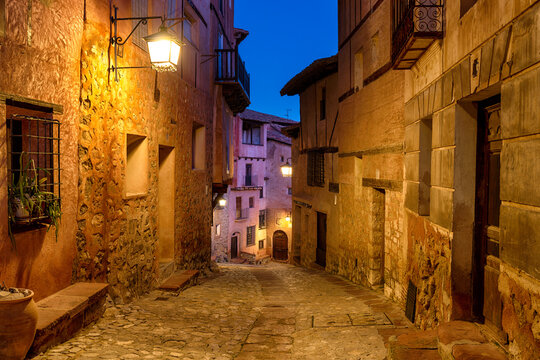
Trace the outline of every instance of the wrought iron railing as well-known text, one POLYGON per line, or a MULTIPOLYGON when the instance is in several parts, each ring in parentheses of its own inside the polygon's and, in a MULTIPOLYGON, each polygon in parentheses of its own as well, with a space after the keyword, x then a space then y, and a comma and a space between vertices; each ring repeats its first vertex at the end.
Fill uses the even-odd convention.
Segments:
POLYGON ((217 64, 216 81, 221 82, 238 82, 242 87, 249 98, 250 95, 250 76, 246 69, 245 62, 242 61, 237 49, 216 49, 217 57, 217 64))
POLYGON ((427 38, 441 38, 443 34, 444 18, 444 0, 394 0, 393 13, 393 32, 392 59, 395 60, 406 46, 412 36, 427 38))

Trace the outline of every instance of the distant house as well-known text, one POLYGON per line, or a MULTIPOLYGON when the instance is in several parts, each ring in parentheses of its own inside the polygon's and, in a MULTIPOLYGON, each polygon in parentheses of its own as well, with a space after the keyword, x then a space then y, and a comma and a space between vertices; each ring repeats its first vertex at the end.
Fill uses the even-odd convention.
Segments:
POLYGON ((226 195, 227 203, 225 207, 215 207, 212 233, 212 257, 220 263, 233 260, 255 262, 270 257, 279 260, 288 260, 291 234, 291 179, 282 177, 280 167, 291 158, 291 140, 280 132, 282 128, 297 123, 291 120, 250 110, 246 110, 234 118, 234 175, 232 183, 226 195))

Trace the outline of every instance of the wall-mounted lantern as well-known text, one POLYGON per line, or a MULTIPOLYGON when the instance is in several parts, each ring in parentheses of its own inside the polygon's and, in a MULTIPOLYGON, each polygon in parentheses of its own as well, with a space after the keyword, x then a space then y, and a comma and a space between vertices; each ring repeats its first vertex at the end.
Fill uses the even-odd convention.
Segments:
POLYGON ((281 172, 283 177, 292 177, 292 166, 289 161, 292 158, 288 158, 285 164, 280 166, 281 172))
POLYGON ((213 209, 217 208, 216 207, 216 206, 219 208, 223 208, 227 205, 227 201, 224 195, 224 193, 219 193, 215 195, 214 196, 212 201, 213 209))
POLYGON ((221 195, 218 198, 218 206, 223 207, 225 207, 227 203, 227 200, 223 197, 225 196, 221 195))
POLYGON ((114 14, 111 18, 111 30, 110 39, 114 52, 114 65, 110 66, 109 71, 115 72, 115 80, 118 81, 118 69, 129 69, 152 68, 157 71, 176 71, 180 53, 180 49, 182 44, 178 38, 170 29, 173 26, 184 20, 184 17, 176 18, 167 18, 163 16, 117 18, 118 7, 114 6, 114 14), (119 67, 117 63, 118 47, 123 46, 135 31, 141 24, 147 24, 148 20, 157 19, 161 20, 161 25, 157 33, 144 37, 144 39, 147 43, 151 63, 151 67, 145 66, 137 66, 119 67), (118 21, 132 21, 139 20, 127 37, 124 39, 118 35, 118 21), (164 25, 171 20, 175 22, 169 25, 164 25))

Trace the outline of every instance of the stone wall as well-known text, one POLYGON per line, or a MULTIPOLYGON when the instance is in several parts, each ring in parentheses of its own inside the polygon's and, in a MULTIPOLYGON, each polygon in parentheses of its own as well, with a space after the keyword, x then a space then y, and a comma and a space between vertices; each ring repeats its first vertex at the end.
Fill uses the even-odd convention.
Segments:
MULTIPOLYGON (((149 70, 119 70, 120 82, 108 78, 108 10, 97 0, 87 7, 81 56, 81 103, 79 123, 79 200, 77 242, 77 255, 73 267, 73 280, 109 281, 112 297, 127 300, 144 292, 156 285, 158 259, 156 255, 158 240, 157 231, 159 226, 157 206, 158 156, 159 145, 174 147, 176 155, 175 184, 175 232, 175 246, 174 257, 177 268, 200 268, 208 265, 210 258, 211 175, 212 151, 206 151, 206 170, 192 170, 191 147, 193 122, 206 126, 206 149, 212 149, 211 117, 212 105, 210 96, 186 83, 175 73, 158 74, 149 70), (146 136, 148 143, 148 172, 136 175, 147 178, 147 186, 140 194, 126 194, 126 158, 127 134, 146 136)), ((134 63, 144 63, 147 53, 132 45, 125 45, 123 61, 134 63)))
POLYGON ((80 55, 84 13, 83 2, 59 0, 55 1, 5 1, 0 3, 0 96, 0 163, 0 220, 0 231, 2 238, 0 245, 0 280, 11 286, 30 288, 34 291, 36 301, 70 285, 72 262, 75 255, 75 239, 77 208, 77 154, 80 65, 80 55), (13 249, 8 234, 8 215, 7 184, 12 180, 7 178, 6 101, 17 101, 21 106, 36 105, 54 111, 53 117, 60 121, 61 149, 62 154, 60 160, 61 176, 62 216, 57 239, 54 226, 48 233, 45 228, 15 234, 16 250, 13 249))

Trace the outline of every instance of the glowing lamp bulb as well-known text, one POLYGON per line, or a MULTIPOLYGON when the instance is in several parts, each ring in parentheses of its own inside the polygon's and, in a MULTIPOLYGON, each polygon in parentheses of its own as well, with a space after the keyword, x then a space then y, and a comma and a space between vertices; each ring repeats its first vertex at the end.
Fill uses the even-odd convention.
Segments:
POLYGON ((281 166, 281 172, 283 177, 292 177, 292 167, 287 161, 287 163, 281 166))
POLYGON ((144 39, 147 43, 151 63, 153 68, 158 71, 176 71, 180 53, 180 47, 181 45, 175 34, 171 32, 166 28, 162 27, 157 33, 144 37, 144 39))
POLYGON ((225 207, 227 202, 227 200, 223 198, 220 198, 218 201, 218 205, 221 207, 225 207))

